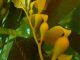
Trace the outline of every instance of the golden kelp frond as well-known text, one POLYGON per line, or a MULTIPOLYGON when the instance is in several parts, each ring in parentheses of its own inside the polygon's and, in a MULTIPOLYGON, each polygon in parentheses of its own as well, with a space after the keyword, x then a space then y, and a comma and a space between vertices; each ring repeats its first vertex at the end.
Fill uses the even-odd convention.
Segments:
POLYGON ((68 48, 69 46, 69 41, 67 37, 63 36, 64 37, 59 37, 61 38, 57 39, 54 45, 53 51, 52 60, 56 60, 58 56, 65 52, 68 48))
POLYGON ((60 55, 58 58, 58 60, 71 60, 72 59, 72 55, 60 55))
POLYGON ((25 0, 12 0, 12 2, 13 2, 15 7, 17 8, 21 8, 25 7, 25 0))
POLYGON ((27 10, 29 10, 31 0, 27 0, 27 10))
POLYGON ((41 14, 42 19, 43 17, 44 22, 47 22, 48 18, 48 15, 44 14, 41 14))
POLYGON ((43 19, 43 22, 47 22, 48 18, 48 15, 44 14, 34 14, 35 16, 35 26, 33 27, 35 27, 41 23, 43 19))
POLYGON ((35 29, 39 24, 40 26, 41 20, 42 22, 41 14, 35 14, 35 26, 34 24, 35 29))
POLYGON ((47 23, 45 22, 43 22, 40 27, 40 29, 41 39, 42 41, 45 34, 48 30, 48 28, 49 28, 47 23))
POLYGON ((52 45, 54 45, 55 41, 59 38, 65 35, 66 37, 69 36, 70 32, 71 34, 71 30, 66 29, 60 26, 55 26, 53 27, 49 30, 48 31, 45 35, 44 37, 44 41, 52 45))
POLYGON ((31 16, 33 13, 33 7, 36 3, 36 1, 32 1, 34 2, 31 2, 30 7, 30 9, 29 12, 31 16))
POLYGON ((38 4, 38 13, 41 13, 43 10, 45 6, 46 2, 46 0, 36 0, 38 4))
POLYGON ((64 35, 64 36, 68 37, 71 33, 71 30, 65 29, 63 27, 64 35))
POLYGON ((54 27, 53 27, 50 29, 48 31, 45 35, 44 37, 44 41, 52 45, 54 45, 55 41, 60 37, 62 36, 64 32, 63 31, 60 27, 56 26, 54 27))

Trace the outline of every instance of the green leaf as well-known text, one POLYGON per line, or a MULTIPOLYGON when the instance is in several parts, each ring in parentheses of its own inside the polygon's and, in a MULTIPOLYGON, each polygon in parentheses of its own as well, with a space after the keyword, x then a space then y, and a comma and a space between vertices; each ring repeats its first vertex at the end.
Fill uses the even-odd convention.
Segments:
POLYGON ((13 41, 9 43, 4 46, 1 57, 0 56, 0 60, 7 60, 9 53, 13 43, 13 41), (6 53, 6 51, 7 51, 7 52, 6 53))
POLYGON ((75 10, 73 13, 72 18, 72 19, 69 25, 70 25, 70 27, 72 30, 73 31, 77 33, 78 34, 80 34, 80 4, 75 10))

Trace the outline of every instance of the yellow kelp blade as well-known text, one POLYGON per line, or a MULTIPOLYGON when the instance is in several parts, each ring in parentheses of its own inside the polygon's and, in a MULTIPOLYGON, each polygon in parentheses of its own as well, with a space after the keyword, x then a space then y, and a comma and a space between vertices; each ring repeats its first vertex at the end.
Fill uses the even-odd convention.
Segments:
POLYGON ((68 37, 70 35, 71 31, 71 30, 66 29, 60 26, 56 26, 54 27, 53 27, 49 30, 48 31, 45 35, 44 37, 44 41, 52 45, 54 45, 55 41, 62 36, 68 37))
POLYGON ((63 36, 64 37, 60 37, 55 43, 53 50, 52 60, 56 60, 58 56, 65 52, 68 48, 69 47, 69 43, 68 38, 63 36))
POLYGON ((72 60, 72 55, 60 55, 58 58, 58 60, 72 60))
POLYGON ((42 21, 41 14, 35 14, 35 25, 34 26, 35 28, 40 25, 41 21, 42 21))
POLYGON ((68 37, 71 33, 71 30, 65 29, 63 27, 64 35, 64 36, 68 37))
POLYGON ((64 36, 68 37, 71 33, 71 30, 66 29, 60 26, 56 26, 56 30, 58 27, 61 31, 62 29, 64 33, 64 36))
POLYGON ((29 12, 31 16, 33 13, 33 7, 36 2, 37 1, 33 1, 32 3, 31 1, 30 7, 28 6, 27 8, 29 9, 30 8, 29 12))
POLYGON ((29 9, 30 4, 31 0, 27 0, 27 9, 29 9))
POLYGON ((33 9, 33 7, 36 3, 36 1, 32 1, 34 2, 31 2, 30 7, 30 9, 33 9))
POLYGON ((48 31, 45 35, 44 37, 44 41, 52 45, 54 45, 55 41, 60 37, 62 36, 64 32, 61 28, 61 26, 56 26, 54 27, 53 27, 49 30, 48 31))
POLYGON ((25 0, 12 0, 12 2, 13 2, 15 7, 18 8, 23 8, 25 5, 25 0))
POLYGON ((43 22, 40 27, 40 29, 41 39, 42 41, 45 34, 48 30, 49 26, 48 28, 48 24, 49 23, 43 22))
POLYGON ((40 24, 43 19, 43 22, 47 22, 48 18, 48 15, 44 14, 35 14, 35 27, 40 24))
POLYGON ((38 13, 41 13, 45 6, 46 2, 46 0, 36 0, 38 5, 38 13))
POLYGON ((44 22, 47 22, 48 18, 48 15, 44 14, 41 14, 42 19, 43 17, 44 22))

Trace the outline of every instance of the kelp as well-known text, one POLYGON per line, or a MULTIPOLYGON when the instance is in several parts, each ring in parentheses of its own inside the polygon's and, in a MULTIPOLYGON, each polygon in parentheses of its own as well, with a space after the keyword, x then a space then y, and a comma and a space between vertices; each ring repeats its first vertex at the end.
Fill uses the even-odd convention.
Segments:
POLYGON ((49 0, 33 0, 35 1, 29 0, 12 0, 10 1, 3 1, 3 3, 6 2, 6 4, 9 4, 7 8, 6 9, 2 7, 5 4, 1 4, 0 7, 4 9, 1 9, 1 16, 0 20, 1 26, 0 30, 2 46, 1 49, 1 54, 0 58, 1 60, 5 59, 10 60, 13 58, 15 60, 47 60, 54 60, 59 59, 57 60, 62 60, 66 59, 67 60, 71 60, 75 59, 74 56, 78 53, 74 53, 76 49, 72 46, 72 42, 71 41, 76 39, 78 39, 72 36, 73 32, 77 32, 75 33, 79 34, 75 28, 73 28, 73 26, 77 28, 77 25, 74 24, 75 20, 71 18, 76 15, 73 15, 73 14, 76 9, 75 7, 79 5, 80 1, 73 0, 73 3, 72 0, 62 1, 64 0, 58 1, 60 0, 54 1, 56 0, 47 1, 49 0), (68 48, 71 48, 70 47, 75 49, 73 50, 72 48, 71 53, 72 52, 71 54, 67 54, 70 53, 70 49, 68 48), (59 4, 55 6, 55 2, 59 4), (18 36, 19 38, 18 40, 17 38, 18 36), (51 48, 48 50, 46 49, 51 48), (66 7, 65 9, 63 8, 66 7), (8 51, 7 53, 5 52, 8 51), (32 37, 34 38, 31 38, 32 37), (16 38, 16 41, 15 39, 16 38), (18 56, 19 55, 21 56, 18 56))

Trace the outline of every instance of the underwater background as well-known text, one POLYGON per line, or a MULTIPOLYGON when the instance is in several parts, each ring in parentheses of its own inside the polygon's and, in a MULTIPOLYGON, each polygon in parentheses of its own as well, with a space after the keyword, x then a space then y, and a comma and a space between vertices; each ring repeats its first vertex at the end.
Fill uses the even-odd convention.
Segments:
MULTIPOLYGON (((39 56, 38 49, 36 48, 38 48, 34 40, 35 40, 33 36, 33 34, 31 30, 31 28, 28 21, 27 20, 26 22, 27 18, 25 18, 25 14, 26 15, 24 11, 23 11, 21 7, 20 8, 16 8, 12 0, 0 0, 0 60, 41 60, 39 56)), ((46 0, 46 8, 40 13, 45 14, 49 15, 48 16, 48 20, 47 22, 49 26, 49 29, 53 27, 58 26, 58 25, 63 27, 63 28, 71 30, 71 33, 68 38, 69 40, 69 46, 65 53, 63 54, 68 55, 72 55, 72 59, 70 60, 80 60, 80 0, 46 0)), ((52 54, 52 52, 51 52, 53 48, 53 46, 44 42, 43 42, 41 46, 42 53, 44 60, 51 60, 52 54)), ((37 11, 37 9, 35 8, 33 8, 35 14, 37 11)), ((32 3, 35 0, 31 0, 32 3)), ((26 2, 29 0, 25 0, 26 2)))

